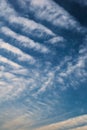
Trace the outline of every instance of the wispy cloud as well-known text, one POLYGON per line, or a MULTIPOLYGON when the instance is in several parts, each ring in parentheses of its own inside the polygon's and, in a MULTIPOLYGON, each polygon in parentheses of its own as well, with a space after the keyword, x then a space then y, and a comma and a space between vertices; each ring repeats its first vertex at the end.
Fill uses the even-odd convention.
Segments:
MULTIPOLYGON (((76 117, 63 121, 62 122, 54 123, 55 124, 47 125, 47 126, 44 126, 40 128, 38 128, 34 130, 48 130, 49 128, 50 130, 72 130, 72 128, 74 128, 74 130, 77 130, 82 128, 85 128, 85 127, 82 127, 80 128, 81 125, 84 125, 84 124, 87 125, 87 115, 83 115, 83 116, 76 117), (78 126, 79 128, 77 128, 78 126)), ((86 127, 87 128, 87 127, 86 127)))
POLYGON ((8 59, 7 58, 0 55, 0 62, 2 62, 6 64, 8 64, 8 66, 12 66, 14 68, 18 68, 22 67, 18 64, 8 59))
POLYGON ((18 60, 21 61, 28 61, 29 63, 29 60, 31 64, 35 62, 35 60, 32 56, 25 54, 23 53, 25 52, 23 52, 19 49, 15 47, 14 46, 9 44, 10 43, 7 43, 0 39, 0 49, 3 49, 9 53, 12 53, 14 55, 12 56, 17 56, 18 60))
MULTIPOLYGON (((35 42, 29 38, 25 36, 18 34, 10 29, 10 28, 4 26, 4 27, 1 28, 0 32, 6 36, 17 41, 14 41, 19 43, 16 43, 20 45, 20 46, 32 49, 36 50, 43 53, 48 53, 49 51, 50 50, 43 45, 39 43, 35 42)), ((19 21, 21 21, 20 19, 19 21)), ((28 31, 29 31, 29 30, 28 29, 28 31)))
MULTIPOLYGON (((77 95, 75 103, 72 103, 71 96, 74 95, 71 91, 68 96, 68 90, 72 89, 75 93, 79 91, 78 86, 82 88, 83 84, 86 82, 87 76, 86 68, 87 60, 86 41, 87 43, 86 32, 86 28, 81 26, 74 17, 73 17, 64 9, 51 0, 16 0, 16 2, 9 0, 1 0, 0 11, 0 17, 1 21, 0 24, 0 107, 0 129, 3 130, 49 130, 66 130, 78 130, 82 128, 84 130, 87 128, 87 115, 81 115, 81 108, 77 110, 80 105, 81 107, 81 102, 80 97, 84 98, 86 94, 82 95, 77 95), (77 117, 76 111, 81 116, 77 117), (79 105, 76 107, 76 101, 79 105), (68 112, 72 113, 70 116, 68 112), (66 97, 71 97, 69 99, 66 97)), ((82 105, 84 112, 84 106, 82 105)))
POLYGON ((79 25, 74 19, 74 18, 70 16, 70 14, 61 7, 57 5, 52 1, 47 0, 49 1, 44 0, 38 4, 37 0, 33 1, 29 1, 31 6, 31 9, 30 7, 29 9, 27 5, 28 11, 29 10, 35 14, 35 17, 41 21, 45 21, 44 20, 48 22, 52 25, 60 28, 71 29, 69 28, 74 29, 80 30, 81 29, 79 25))

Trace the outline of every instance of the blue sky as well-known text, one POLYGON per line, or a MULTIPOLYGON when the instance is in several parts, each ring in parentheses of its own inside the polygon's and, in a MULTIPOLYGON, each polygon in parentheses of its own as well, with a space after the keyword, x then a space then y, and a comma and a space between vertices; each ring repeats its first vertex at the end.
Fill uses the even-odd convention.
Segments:
POLYGON ((17 1, 10 0, 0 0, 0 130, 63 130, 87 130, 87 22, 86 13, 87 1, 68 0, 62 2, 59 0, 15 0, 17 1))

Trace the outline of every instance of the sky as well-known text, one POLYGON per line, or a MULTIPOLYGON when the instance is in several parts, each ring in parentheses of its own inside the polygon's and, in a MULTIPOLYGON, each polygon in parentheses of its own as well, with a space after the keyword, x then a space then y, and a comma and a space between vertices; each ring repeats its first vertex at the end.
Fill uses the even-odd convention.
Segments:
POLYGON ((0 130, 64 130, 87 130, 87 16, 87 0, 37 0, 0 0, 0 130))

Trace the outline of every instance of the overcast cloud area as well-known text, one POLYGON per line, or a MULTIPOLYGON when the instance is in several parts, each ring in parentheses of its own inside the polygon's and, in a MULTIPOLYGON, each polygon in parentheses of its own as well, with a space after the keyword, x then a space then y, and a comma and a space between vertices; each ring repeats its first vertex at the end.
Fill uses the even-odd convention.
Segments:
POLYGON ((0 130, 87 130, 87 16, 87 0, 61 0, 42 0, 0 0, 0 130))

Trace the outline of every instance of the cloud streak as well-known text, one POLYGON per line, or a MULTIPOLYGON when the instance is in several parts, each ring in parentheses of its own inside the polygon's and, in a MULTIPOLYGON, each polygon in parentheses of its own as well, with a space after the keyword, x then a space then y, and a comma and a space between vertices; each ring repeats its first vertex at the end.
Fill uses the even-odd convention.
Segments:
POLYGON ((40 128, 35 129, 35 130, 39 129, 37 130, 49 130, 47 129, 54 130, 69 130, 67 129, 72 130, 73 127, 75 130, 76 130, 83 128, 87 128, 87 127, 82 127, 80 128, 79 126, 83 125, 83 124, 87 125, 87 115, 82 115, 84 116, 76 117, 60 122, 56 123, 46 126, 44 126, 40 128), (77 128, 78 126, 79 128, 77 128))

